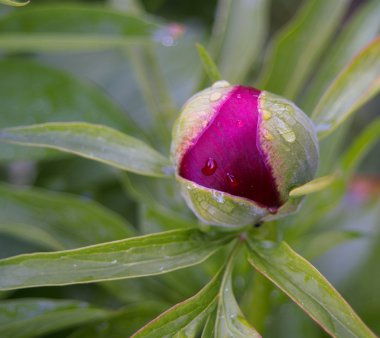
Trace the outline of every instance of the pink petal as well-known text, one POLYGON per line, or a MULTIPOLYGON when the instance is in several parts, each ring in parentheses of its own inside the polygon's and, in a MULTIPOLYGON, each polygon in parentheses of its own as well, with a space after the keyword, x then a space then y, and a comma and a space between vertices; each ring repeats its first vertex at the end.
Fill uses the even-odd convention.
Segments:
POLYGON ((276 209, 282 205, 271 170, 265 155, 260 147, 258 127, 260 116, 258 109, 258 99, 261 92, 255 88, 236 86, 218 108, 213 119, 190 148, 185 153, 180 164, 179 175, 202 186, 224 192, 251 200, 265 207, 276 209))

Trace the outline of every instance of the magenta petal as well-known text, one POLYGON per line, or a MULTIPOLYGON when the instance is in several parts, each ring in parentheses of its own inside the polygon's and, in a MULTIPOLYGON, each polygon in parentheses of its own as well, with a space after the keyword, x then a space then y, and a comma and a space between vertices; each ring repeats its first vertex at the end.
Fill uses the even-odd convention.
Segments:
POLYGON ((266 158, 260 147, 259 140, 258 125, 259 121, 258 102, 260 91, 250 87, 236 86, 218 108, 214 118, 190 148, 184 154, 179 167, 179 175, 202 186, 224 192, 251 200, 265 207, 276 209, 282 205, 270 167, 266 158))

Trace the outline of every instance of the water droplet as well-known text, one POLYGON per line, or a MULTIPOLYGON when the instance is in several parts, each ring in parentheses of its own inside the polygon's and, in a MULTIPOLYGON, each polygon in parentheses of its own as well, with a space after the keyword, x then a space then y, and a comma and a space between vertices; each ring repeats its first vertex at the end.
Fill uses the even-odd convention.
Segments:
POLYGON ((267 111, 264 111, 263 114, 263 119, 265 120, 269 120, 272 116, 271 112, 267 111))
POLYGON ((111 264, 116 264, 117 262, 117 260, 113 260, 112 262, 111 260, 111 264))
POLYGON ((233 188, 237 188, 239 186, 239 182, 236 177, 232 174, 230 173, 225 174, 227 175, 228 181, 231 187, 233 188))
POLYGON ((159 269, 160 273, 161 272, 165 269, 164 268, 162 265, 159 269))
POLYGON ((262 130, 264 138, 268 141, 272 141, 273 139, 273 135, 266 129, 264 129, 262 130))
POLYGON ((292 143, 296 140, 296 136, 294 132, 291 130, 287 131, 287 132, 282 134, 282 136, 287 142, 292 143))
POLYGON ((214 199, 219 203, 224 203, 224 197, 223 192, 213 190, 212 194, 214 199))
POLYGON ((294 142, 296 140, 296 136, 292 129, 289 126, 289 125, 280 119, 278 119, 277 122, 277 128, 278 132, 284 139, 286 141, 290 143, 294 142))
POLYGON ((215 101, 219 100, 222 96, 223 95, 219 92, 215 92, 211 94, 210 97, 210 101, 214 102, 215 101))
POLYGON ((236 122, 236 126, 239 128, 243 127, 244 124, 242 120, 237 120, 236 122))
POLYGON ((206 176, 210 176, 215 173, 216 169, 217 169, 217 165, 216 161, 212 158, 208 158, 204 166, 201 171, 206 176))
POLYGON ((218 81, 213 84, 212 87, 213 88, 223 88, 231 86, 229 85, 231 84, 226 81, 222 80, 223 81, 218 81))
POLYGON ((270 214, 276 214, 278 212, 278 208, 274 207, 269 207, 268 210, 270 214))
POLYGON ((237 99, 241 99, 241 94, 237 94, 236 97, 237 99))

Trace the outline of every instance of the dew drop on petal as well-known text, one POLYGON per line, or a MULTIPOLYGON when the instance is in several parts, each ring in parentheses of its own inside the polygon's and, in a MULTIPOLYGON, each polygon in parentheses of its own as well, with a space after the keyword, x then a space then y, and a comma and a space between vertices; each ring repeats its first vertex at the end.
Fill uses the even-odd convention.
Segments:
POLYGON ((232 174, 231 173, 227 173, 226 175, 230 186, 233 188, 237 188, 239 186, 239 182, 236 177, 232 174))
POLYGON ((210 158, 209 157, 206 161, 204 166, 201 171, 206 176, 210 176, 214 174, 217 168, 217 164, 215 160, 216 159, 210 158))
POLYGON ((236 122, 236 126, 239 128, 243 127, 244 126, 244 122, 241 120, 237 120, 236 122))

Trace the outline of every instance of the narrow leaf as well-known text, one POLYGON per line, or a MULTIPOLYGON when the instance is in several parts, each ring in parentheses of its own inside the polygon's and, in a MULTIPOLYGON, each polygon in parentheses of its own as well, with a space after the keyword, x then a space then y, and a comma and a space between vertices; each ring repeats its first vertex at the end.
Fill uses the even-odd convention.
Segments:
POLYGON ((212 83, 221 80, 222 78, 217 67, 215 63, 205 48, 200 44, 196 44, 196 46, 198 50, 199 56, 202 62, 205 71, 209 78, 212 83))
POLYGON ((347 119, 350 115, 356 111, 380 91, 380 38, 377 38, 364 49, 346 66, 327 90, 315 109, 312 116, 317 125, 317 129, 321 138, 329 134, 347 119))
POLYGON ((226 267, 220 288, 220 291, 218 301, 217 315, 215 319, 215 328, 214 332, 215 337, 225 337, 244 338, 248 337, 257 338, 262 336, 248 323, 239 307, 232 290, 232 280, 233 260, 230 259, 226 267))
POLYGON ((221 269, 206 286, 195 295, 181 303, 178 304, 168 310, 135 333, 132 337, 137 338, 149 337, 154 338, 158 336, 163 337, 195 337, 200 330, 201 326, 212 312, 215 307, 224 269, 221 269))
POLYGON ((380 138, 380 117, 370 123, 362 132, 359 136, 358 135, 343 156, 341 160, 343 172, 347 175, 349 175, 353 173, 361 161, 364 157, 376 143, 380 138))
POLYGON ((329 231, 325 231, 320 233, 309 233, 304 236, 299 237, 296 241, 297 248, 302 252, 303 256, 309 260, 314 259, 318 257, 341 244, 360 238, 360 237, 364 235, 356 231, 340 230, 333 230, 329 231))
POLYGON ((67 249, 116 240, 131 236, 135 232, 130 225, 118 215, 106 209, 95 202, 66 194, 49 192, 33 188, 21 188, 13 186, 0 184, 0 232, 5 232, 19 238, 25 239, 55 250, 67 249))
POLYGON ((212 35, 211 46, 211 50, 216 57, 223 78, 232 83, 238 83, 243 81, 245 76, 250 72, 260 53, 263 47, 267 33, 269 13, 269 0, 219 0, 218 8, 212 35))
POLYGON ((333 183, 336 179, 336 175, 328 175, 330 176, 326 176, 320 177, 308 182, 305 184, 296 188, 295 188, 289 192, 289 196, 292 197, 297 197, 307 195, 311 193, 317 192, 325 189, 333 183))
POLYGON ((314 67, 324 48, 331 38, 339 24, 342 17, 349 2, 348 0, 338 0, 334 1, 326 0, 308 0, 305 4, 288 25, 279 32, 272 42, 271 46, 270 55, 262 73, 260 85, 263 89, 285 96, 290 99, 295 99, 314 67), (327 16, 330 20, 325 20, 327 16))
POLYGON ((0 18, 0 30, 3 34, 0 38, 0 48, 9 51, 34 51, 38 52, 55 51, 79 51, 94 50, 115 47, 123 47, 129 44, 150 40, 153 33, 158 26, 144 19, 106 8, 81 5, 52 5, 31 7, 24 10, 14 11, 0 18))
POLYGON ((30 0, 22 2, 18 1, 8 0, 0 0, 0 4, 2 4, 18 7, 27 5, 30 1, 30 0))
POLYGON ((340 33, 337 38, 329 47, 326 51, 321 66, 315 73, 313 79, 308 85, 306 92, 302 94, 299 98, 301 102, 300 106, 307 112, 312 111, 329 85, 349 61, 362 49, 375 38, 380 31, 380 2, 376 0, 366 2, 362 3, 362 6, 355 10, 352 16, 349 20, 342 28, 340 33))
POLYGON ((64 336, 67 338, 113 338, 130 337, 135 331, 164 310, 163 306, 154 302, 150 302, 145 300, 127 306, 126 309, 120 310, 112 316, 112 318, 104 320, 98 323, 93 323, 83 326, 68 336, 64 336))
POLYGON ((249 261, 257 270, 268 278, 275 284, 303 309, 312 318, 327 332, 332 336, 345 338, 350 337, 360 337, 367 338, 376 336, 365 325, 348 304, 326 279, 307 261, 292 250, 285 242, 277 243, 266 241, 259 241, 248 240, 249 256, 249 261))
POLYGON ((209 315, 203 330, 201 338, 215 338, 215 324, 217 312, 215 309, 210 315, 209 315))
POLYGON ((89 322, 104 319, 110 316, 112 312, 91 306, 87 303, 78 301, 64 300, 36 299, 16 299, 10 300, 0 301, 0 336, 3 338, 22 338, 35 337, 89 322))
MULTIPOLYGON (((0 61, 0 104, 0 128, 49 122, 60 122, 81 121, 106 125, 136 136, 135 125, 120 108, 113 102, 97 87, 88 83, 84 83, 63 72, 39 64, 34 62, 21 59, 10 59, 0 61)), ((45 158, 54 152, 43 149, 32 149, 11 145, 1 144, 0 161, 35 159, 45 158)))
POLYGON ((0 141, 27 146, 48 148, 59 150, 101 162, 115 167, 121 169, 148 176, 165 176, 165 168, 170 167, 170 162, 156 151, 141 141, 137 139, 105 126, 83 123, 74 123, 50 123, 20 127, 10 128, 0 131, 0 141))
POLYGON ((136 237, 78 249, 48 253, 39 253, 22 255, 0 260, 0 289, 12 289, 48 285, 61 285, 102 281, 162 274, 167 272, 201 263, 214 253, 222 245, 227 243, 233 235, 227 236, 218 235, 213 233, 206 234, 197 229, 187 229, 136 237))

